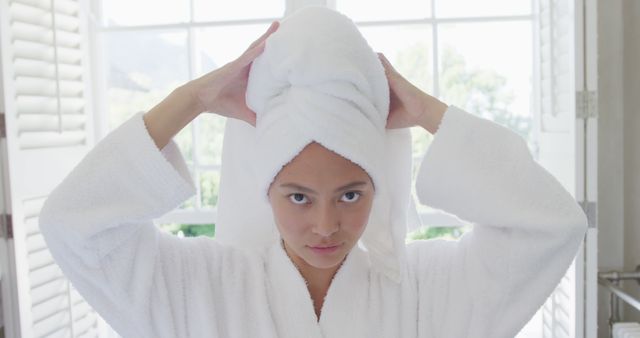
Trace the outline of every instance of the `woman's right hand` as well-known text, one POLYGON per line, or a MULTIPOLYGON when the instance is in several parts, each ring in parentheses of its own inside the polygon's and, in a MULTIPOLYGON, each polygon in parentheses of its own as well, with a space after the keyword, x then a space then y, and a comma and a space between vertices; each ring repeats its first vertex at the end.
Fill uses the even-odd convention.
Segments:
POLYGON ((383 53, 377 53, 383 65, 389 86, 390 94, 390 102, 389 113, 387 120, 386 128, 390 129, 411 127, 416 126, 421 126, 432 134, 436 133, 448 105, 432 96, 424 92, 404 78, 392 65, 383 53))
POLYGON ((279 26, 279 21, 274 21, 265 33, 252 43, 244 53, 236 59, 202 76, 187 83, 186 86, 189 90, 193 99, 199 107, 200 111, 205 112, 212 112, 220 115, 245 121, 255 127, 256 121, 256 114, 246 104, 245 97, 249 72, 253 60, 263 52, 265 45, 265 41, 269 35, 276 31, 279 26))

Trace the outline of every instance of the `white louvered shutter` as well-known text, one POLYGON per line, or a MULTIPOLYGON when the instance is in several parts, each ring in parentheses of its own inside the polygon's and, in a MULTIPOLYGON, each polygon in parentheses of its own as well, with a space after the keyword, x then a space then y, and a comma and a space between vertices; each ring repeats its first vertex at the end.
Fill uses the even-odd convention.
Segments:
MULTIPOLYGON (((580 204, 594 206, 588 201, 595 201, 597 150, 594 146, 597 136, 593 129, 595 119, 584 115, 596 108, 586 100, 596 95, 587 88, 595 88, 595 41, 591 28, 585 29, 585 13, 595 10, 595 0, 536 0, 536 6, 539 19, 535 28, 540 68, 538 72, 541 88, 533 102, 539 102, 540 117, 535 126, 538 142, 538 161, 558 179, 580 204), (588 197, 585 203, 585 190, 588 197)), ((596 293, 597 281, 591 275, 596 276, 597 266, 596 258, 597 238, 595 224, 591 224, 587 234, 573 263, 555 290, 542 307, 543 338, 586 337, 596 337, 595 326, 596 293)), ((586 19, 587 25, 596 25, 590 17, 586 19)))
POLYGON ((13 230, 13 238, 8 241, 12 276, 7 276, 12 290, 14 299, 13 320, 7 324, 7 336, 28 338, 47 337, 98 337, 99 318, 72 286, 52 259, 38 228, 39 211, 48 194, 85 155, 93 143, 89 72, 86 4, 78 0, 0 0, 0 51, 2 59, 2 107, 6 128, 6 172, 4 186, 10 196, 9 212, 13 230))

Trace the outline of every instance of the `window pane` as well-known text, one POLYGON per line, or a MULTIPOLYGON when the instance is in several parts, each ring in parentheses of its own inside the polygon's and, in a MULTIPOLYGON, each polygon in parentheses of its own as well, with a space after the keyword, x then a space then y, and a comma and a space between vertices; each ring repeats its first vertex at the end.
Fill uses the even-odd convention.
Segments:
POLYGON ((198 161, 199 165, 218 165, 221 163, 222 147, 225 123, 227 118, 216 114, 207 113, 199 115, 198 119, 198 161))
POLYGON ((154 1, 156 0, 138 0, 134 1, 126 0, 102 0, 104 25, 112 26, 123 25, 127 25, 131 26, 138 25, 163 24, 183 22, 188 22, 189 18, 189 0, 154 1))
POLYGON ((268 18, 281 18, 285 12, 285 0, 263 0, 259 1, 247 0, 221 1, 201 0, 194 0, 194 20, 199 21, 217 21, 221 20, 226 21, 230 20, 268 18))
POLYGON ((396 69, 409 81, 424 91, 428 92, 432 92, 433 84, 433 67, 432 30, 430 25, 418 24, 410 25, 378 26, 363 26, 359 28, 363 35, 375 52, 382 52, 389 60, 396 69))
POLYGON ((531 14, 531 0, 485 0, 481 1, 459 0, 435 0, 436 17, 466 17, 489 16, 520 15, 526 15, 531 14))
POLYGON ((193 158, 193 139, 192 134, 193 124, 189 124, 182 129, 173 139, 179 147, 188 166, 192 167, 194 163, 193 158))
POLYGON ((531 22, 504 22, 484 23, 440 24, 439 67, 439 81, 441 96, 446 103, 456 105, 470 112, 497 122, 517 132, 528 141, 530 132, 532 112, 530 107, 532 91, 532 51, 531 22))
MULTIPOLYGON (((375 51, 384 53, 396 69, 410 82, 428 94, 433 92, 433 49, 431 25, 417 24, 410 25, 378 26, 368 26, 358 27, 364 36, 375 51), (400 35, 403 39, 397 39, 400 35)), ((414 183, 419 163, 419 157, 424 154, 433 137, 427 131, 421 128, 415 127, 410 129, 412 136, 412 147, 414 160, 413 175, 414 183)), ((431 211, 429 207, 417 204, 418 212, 431 211)), ((415 197, 415 187, 412 183, 412 192, 415 197)))
POLYGON ((201 199, 201 208, 213 208, 217 205, 220 176, 220 171, 206 171, 200 172, 199 179, 200 177, 201 199))
POLYGON ((256 40, 268 29, 270 22, 261 24, 241 25, 201 28, 196 30, 195 38, 196 40, 196 72, 199 76, 211 71, 239 57, 249 46, 252 42, 256 40))
POLYGON ((113 32, 105 33, 105 59, 107 70, 107 81, 109 122, 110 130, 119 125, 136 112, 149 110, 163 99, 174 89, 188 80, 188 66, 186 42, 188 37, 184 31, 163 32, 149 31, 147 32, 113 32))
MULTIPOLYGON (((182 203, 178 208, 178 209, 191 210, 195 210, 197 198, 197 193, 192 196, 184 201, 182 203)), ((189 166, 189 171, 193 179, 196 180, 196 176, 194 172, 193 167, 189 166)))
MULTIPOLYGON (((410 128, 412 139, 412 155, 413 159, 411 192, 415 199, 417 209, 419 213, 426 212, 431 212, 434 210, 430 207, 422 204, 418 201, 415 184, 419 167, 421 163, 422 158, 433 139, 433 135, 428 132, 421 127, 418 126, 410 128)), ((436 224, 431 224, 432 226, 436 224)))
POLYGON ((431 0, 419 0, 373 1, 364 2, 359 0, 336 0, 336 9, 348 16, 355 21, 372 21, 391 20, 414 19, 431 17, 431 0))

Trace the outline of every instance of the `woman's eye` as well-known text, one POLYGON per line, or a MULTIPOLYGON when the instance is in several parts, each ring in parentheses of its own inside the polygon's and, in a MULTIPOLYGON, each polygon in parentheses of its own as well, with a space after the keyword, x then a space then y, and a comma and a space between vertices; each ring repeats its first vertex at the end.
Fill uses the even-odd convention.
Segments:
POLYGON ((348 199, 344 201, 348 202, 354 202, 358 200, 361 194, 361 193, 355 191, 351 191, 346 193, 342 196, 348 197, 346 198, 348 199))
POLYGON ((290 194, 289 197, 292 202, 296 204, 304 204, 306 196, 300 193, 292 193, 294 194, 290 194))

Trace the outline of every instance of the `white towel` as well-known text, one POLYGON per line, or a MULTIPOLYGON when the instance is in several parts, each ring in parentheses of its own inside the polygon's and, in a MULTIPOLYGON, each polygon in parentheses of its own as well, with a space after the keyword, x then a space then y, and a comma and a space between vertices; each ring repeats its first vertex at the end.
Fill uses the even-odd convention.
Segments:
POLYGON ((309 6, 294 12, 282 20, 279 29, 267 38, 264 52, 254 60, 249 75, 246 97, 247 105, 258 115, 255 129, 243 122, 229 120, 226 126, 222 160, 217 238, 223 242, 250 249, 264 248, 279 239, 267 195, 268 187, 281 168, 294 158, 308 143, 315 141, 359 165, 370 175, 375 187, 375 195, 369 221, 359 243, 369 251, 373 266, 399 283, 404 259, 406 231, 408 226, 412 229, 420 226, 411 194, 411 136, 408 128, 389 130, 385 128, 389 109, 389 89, 383 65, 351 19, 337 11, 322 6, 309 6))

